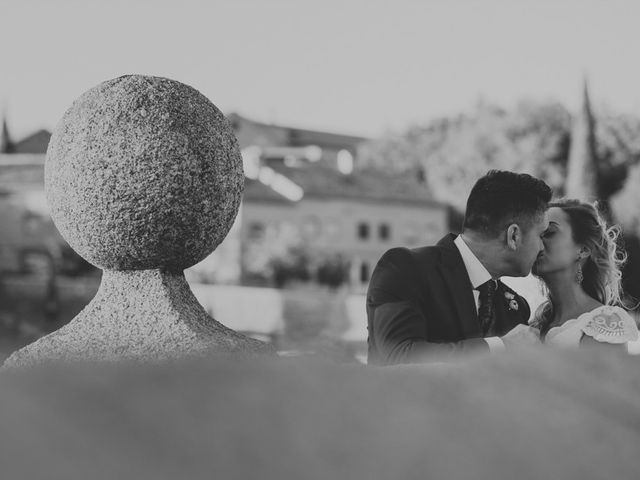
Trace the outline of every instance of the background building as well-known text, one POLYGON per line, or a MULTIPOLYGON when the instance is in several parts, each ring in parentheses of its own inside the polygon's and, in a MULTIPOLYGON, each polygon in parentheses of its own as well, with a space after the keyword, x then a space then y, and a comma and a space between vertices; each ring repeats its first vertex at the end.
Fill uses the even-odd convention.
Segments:
POLYGON ((246 178, 246 187, 240 214, 229 236, 212 256, 194 268, 200 277, 209 277, 212 281, 234 283, 238 282, 273 281, 278 274, 278 265, 287 264, 292 272, 297 269, 300 279, 317 277, 320 272, 329 268, 345 270, 344 279, 354 290, 364 290, 377 261, 386 250, 395 246, 416 246, 434 243, 446 233, 448 226, 447 206, 432 199, 425 187, 407 176, 372 170, 357 170, 355 159, 359 146, 366 138, 258 123, 232 113, 230 117, 241 146, 246 178))

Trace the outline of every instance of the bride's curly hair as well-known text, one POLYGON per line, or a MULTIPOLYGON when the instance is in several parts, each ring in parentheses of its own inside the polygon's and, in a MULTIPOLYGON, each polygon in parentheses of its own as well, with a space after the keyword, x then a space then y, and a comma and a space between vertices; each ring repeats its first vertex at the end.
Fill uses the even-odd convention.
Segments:
MULTIPOLYGON (((621 284, 622 276, 622 267, 626 261, 627 256, 623 249, 617 244, 621 231, 617 225, 608 226, 599 211, 597 203, 592 204, 573 199, 562 199, 549 204, 549 208, 556 207, 560 208, 567 214, 572 230, 572 237, 575 242, 588 248, 591 252, 583 267, 583 278, 582 287, 587 294, 605 305, 617 305, 624 306, 623 293, 621 284)), ((553 304, 546 291, 547 301, 543 303, 536 313, 535 322, 543 331, 553 318, 553 304)))

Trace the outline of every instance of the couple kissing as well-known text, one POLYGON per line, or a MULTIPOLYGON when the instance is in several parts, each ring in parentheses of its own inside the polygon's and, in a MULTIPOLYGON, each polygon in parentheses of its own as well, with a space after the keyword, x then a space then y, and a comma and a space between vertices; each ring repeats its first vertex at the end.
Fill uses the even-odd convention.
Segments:
POLYGON ((564 348, 595 346, 611 350, 626 349, 626 344, 639 338, 636 323, 622 307, 621 267, 626 258, 615 242, 619 231, 616 227, 608 227, 595 206, 579 200, 563 200, 551 202, 552 190, 544 181, 526 174, 492 170, 476 182, 469 195, 461 235, 446 235, 435 245, 412 249, 399 247, 389 250, 379 260, 369 283, 366 302, 368 329, 369 365, 386 365, 440 361, 463 354, 510 349, 541 344, 564 348), (543 282, 546 298, 533 315, 526 300, 500 280, 502 276, 523 277, 532 272, 543 282))

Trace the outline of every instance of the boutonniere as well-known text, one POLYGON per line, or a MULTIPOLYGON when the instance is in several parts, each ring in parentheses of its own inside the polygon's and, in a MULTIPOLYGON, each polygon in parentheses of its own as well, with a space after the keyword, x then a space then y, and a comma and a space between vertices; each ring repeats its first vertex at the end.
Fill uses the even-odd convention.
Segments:
POLYGON ((507 291, 503 293, 505 297, 508 302, 509 311, 514 310, 514 311, 518 311, 519 307, 519 305, 513 293, 507 291))

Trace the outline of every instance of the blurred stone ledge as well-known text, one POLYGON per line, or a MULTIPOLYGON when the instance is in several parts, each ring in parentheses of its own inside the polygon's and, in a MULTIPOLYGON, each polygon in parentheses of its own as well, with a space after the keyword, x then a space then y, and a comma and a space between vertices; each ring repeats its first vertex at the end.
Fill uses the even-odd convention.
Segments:
POLYGON ((126 478, 149 479, 192 478, 419 479, 610 478, 637 478, 637 446, 640 441, 640 371, 637 358, 594 351, 565 352, 543 349, 514 355, 483 356, 468 362, 394 367, 345 366, 303 359, 266 359, 260 362, 215 357, 151 365, 83 366, 64 364, 0 375, 0 424, 2 431, 0 462, 5 478, 126 478))

